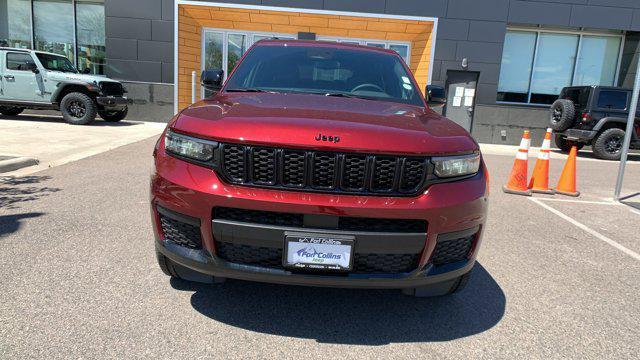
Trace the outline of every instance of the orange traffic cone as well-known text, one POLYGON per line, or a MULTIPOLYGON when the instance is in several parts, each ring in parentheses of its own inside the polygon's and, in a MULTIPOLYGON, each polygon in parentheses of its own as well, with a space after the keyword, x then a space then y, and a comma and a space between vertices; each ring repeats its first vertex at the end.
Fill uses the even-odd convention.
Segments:
POLYGON ((554 190, 549 188, 549 173, 550 151, 552 129, 548 128, 546 132, 545 137, 538 155, 532 176, 528 186, 534 193, 538 193, 555 194, 554 190))
POLYGON ((577 146, 572 146, 569 156, 561 174, 558 184, 555 190, 557 193, 576 197, 580 195, 580 192, 577 191, 576 178, 577 146))
POLYGON ((531 196, 532 191, 528 189, 527 184, 528 156, 528 152, 530 145, 530 135, 529 130, 525 130, 518 151, 507 185, 503 186, 503 191, 507 193, 531 196))

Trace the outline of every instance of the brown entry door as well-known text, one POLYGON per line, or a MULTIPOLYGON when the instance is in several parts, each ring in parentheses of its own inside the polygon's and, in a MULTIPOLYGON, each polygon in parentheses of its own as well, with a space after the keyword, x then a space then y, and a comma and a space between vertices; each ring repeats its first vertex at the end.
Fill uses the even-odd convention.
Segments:
POLYGON ((449 70, 447 74, 446 89, 447 87, 447 102, 444 111, 445 116, 460 125, 468 131, 470 131, 472 125, 475 106, 475 100, 477 93, 477 82, 479 73, 466 71, 453 71, 449 70))

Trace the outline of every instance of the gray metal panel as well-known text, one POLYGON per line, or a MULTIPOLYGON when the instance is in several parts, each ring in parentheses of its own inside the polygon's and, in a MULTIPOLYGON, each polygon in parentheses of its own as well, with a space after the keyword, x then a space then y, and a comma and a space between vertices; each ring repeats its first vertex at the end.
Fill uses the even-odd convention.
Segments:
POLYGON ((348 11, 360 12, 373 13, 385 13, 385 0, 351 0, 347 1, 343 0, 324 0, 324 5, 325 9, 333 10, 348 11))
POLYGON ((457 70, 461 71, 464 70, 461 65, 461 61, 451 60, 447 60, 449 61, 442 61, 442 63, 440 69, 440 77, 443 81, 447 79, 447 71, 450 70, 457 70))
POLYGON ((168 42, 150 41, 138 41, 138 60, 150 61, 173 62, 173 58, 174 54, 173 44, 168 42))
POLYGON ((386 3, 386 13, 404 15, 425 16, 438 17, 442 17, 446 15, 447 4, 447 0, 387 0, 386 3))
POLYGON ((469 41, 459 41, 457 43, 456 60, 461 60, 466 57, 471 62, 500 63, 502 54, 502 43, 473 42, 469 41))
POLYGON ((269 6, 292 7, 298 8, 317 9, 323 9, 323 0, 263 0, 261 5, 269 6))
POLYGON ((484 0, 480 1, 476 0, 449 0, 447 15, 450 18, 499 21, 506 21, 508 16, 509 0, 484 0))
POLYGON ((506 31, 506 22, 476 21, 471 21, 469 28, 468 40, 474 41, 497 42, 503 43, 506 31))
POLYGON ((151 39, 154 41, 159 41, 172 42, 173 40, 174 21, 154 20, 152 22, 152 35, 151 39))
POLYGON ((488 63, 483 63, 471 61, 470 60, 468 70, 472 71, 476 71, 480 72, 479 82, 485 84, 498 84, 500 69, 500 64, 488 63))
POLYGON ((510 6, 509 15, 509 21, 517 23, 532 24, 559 25, 568 26, 570 21, 571 11, 571 5, 566 4, 546 3, 540 3, 529 1, 512 1, 510 6))
POLYGON ((162 19, 162 5, 160 0, 137 0, 133 1, 129 0, 109 0, 105 2, 105 14, 108 18, 112 16, 119 17, 146 19, 162 19))
POLYGON ((108 52, 108 57, 112 59, 137 60, 137 40, 132 39, 106 38, 106 48, 108 52))
POLYGON ((162 63, 162 82, 165 83, 173 83, 174 81, 174 63, 172 62, 170 63, 162 63))
POLYGON ((586 4, 590 1, 588 0, 526 0, 524 1, 535 2, 553 3, 557 3, 576 4, 586 4))
POLYGON ((159 62, 125 60, 107 58, 107 62, 106 71, 108 76, 117 79, 121 79, 133 81, 162 82, 161 69, 161 63, 159 62))
POLYGON ((630 27, 631 30, 640 31, 640 10, 634 10, 633 13, 632 23, 630 27))
POLYGON ((495 104, 497 95, 497 88, 498 88, 497 84, 487 84, 479 83, 477 88, 476 103, 479 104, 495 104))
POLYGON ((469 21, 465 20, 451 19, 443 18, 439 19, 437 33, 437 41, 444 40, 467 40, 469 31, 469 21))
POLYGON ((445 40, 437 39, 435 46, 435 60, 455 60, 457 47, 457 42, 452 40, 445 40))
POLYGON ((598 5, 607 6, 620 7, 635 8, 640 9, 640 1, 636 0, 590 0, 587 2, 591 5, 598 5))
POLYGON ((574 5, 572 11, 570 25, 578 27, 603 28, 608 29, 630 29, 633 15, 629 9, 609 7, 593 6, 574 5))
POLYGON ((434 60, 432 66, 432 73, 433 75, 431 80, 434 81, 444 80, 440 73, 441 72, 442 62, 441 60, 434 60))
POLYGON ((151 40, 151 20, 111 17, 106 17, 105 22, 106 37, 108 38, 112 37, 130 39, 151 40))
POLYGON ((174 19, 174 0, 162 0, 161 7, 162 20, 173 21, 174 19))

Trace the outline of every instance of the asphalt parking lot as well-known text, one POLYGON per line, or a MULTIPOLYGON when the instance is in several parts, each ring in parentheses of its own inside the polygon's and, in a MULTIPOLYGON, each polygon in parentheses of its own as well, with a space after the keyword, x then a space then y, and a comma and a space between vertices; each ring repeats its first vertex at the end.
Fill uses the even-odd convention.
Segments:
MULTIPOLYGON (((640 219, 640 195, 626 201, 627 206, 610 202, 618 163, 588 160, 578 161, 580 198, 540 196, 529 198, 504 194, 501 190, 513 161, 513 154, 485 155, 491 175, 491 198, 489 219, 478 261, 468 288, 449 298, 418 299, 404 296, 398 291, 328 289, 272 285, 231 280, 219 285, 200 285, 170 280, 161 273, 155 261, 148 206, 148 183, 154 139, 150 139, 20 178, 2 177, 0 183, 0 358, 314 358, 330 356, 344 358, 586 358, 636 358, 640 350, 640 237, 637 230, 640 219)), ((640 162, 631 162, 627 168, 625 195, 640 192, 640 162)), ((561 171, 562 160, 553 158, 551 174, 554 182, 561 171)))

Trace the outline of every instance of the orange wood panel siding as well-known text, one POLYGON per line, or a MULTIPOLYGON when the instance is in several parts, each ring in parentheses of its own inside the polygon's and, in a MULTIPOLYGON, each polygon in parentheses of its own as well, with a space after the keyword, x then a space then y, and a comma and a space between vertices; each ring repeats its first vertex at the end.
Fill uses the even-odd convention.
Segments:
POLYGON ((429 21, 403 20, 303 13, 214 7, 186 5, 179 5, 178 32, 178 109, 182 109, 191 103, 191 72, 196 71, 199 80, 201 66, 202 28, 213 28, 246 31, 284 33, 295 35, 299 32, 313 32, 320 36, 382 40, 393 40, 411 43, 410 67, 415 76, 421 90, 427 85, 430 63, 433 22, 429 21))

